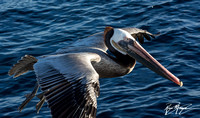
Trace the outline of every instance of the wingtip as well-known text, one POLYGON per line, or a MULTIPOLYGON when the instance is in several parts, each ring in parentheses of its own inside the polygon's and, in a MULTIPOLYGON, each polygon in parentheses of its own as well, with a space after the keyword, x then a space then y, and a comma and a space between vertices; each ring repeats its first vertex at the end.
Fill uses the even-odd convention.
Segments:
POLYGON ((9 76, 14 79, 15 77, 16 79, 16 77, 13 72, 12 74, 9 69, 8 76, 9 76))
POLYGON ((15 73, 11 72, 13 71, 13 67, 8 71, 8 75, 11 76, 15 73))
POLYGON ((15 78, 31 70, 33 70, 33 66, 37 61, 38 60, 34 57, 30 55, 25 55, 24 57, 20 57, 22 58, 18 61, 16 62, 18 63, 14 64, 8 72, 9 77, 10 76, 14 76, 12 77, 15 78))

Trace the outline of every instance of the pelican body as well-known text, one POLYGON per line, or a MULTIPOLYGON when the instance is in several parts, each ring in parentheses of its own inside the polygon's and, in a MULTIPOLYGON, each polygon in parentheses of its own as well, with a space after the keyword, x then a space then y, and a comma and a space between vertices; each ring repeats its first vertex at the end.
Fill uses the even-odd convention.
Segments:
POLYGON ((37 112, 39 111, 45 101, 47 101, 49 107, 53 118, 95 118, 97 109, 97 98, 100 94, 99 78, 109 78, 122 76, 130 73, 133 69, 137 61, 138 61, 156 73, 168 79, 181 86, 182 86, 182 82, 175 76, 164 67, 145 50, 137 41, 137 40, 141 43, 143 43, 145 39, 149 40, 155 36, 147 31, 135 28, 118 28, 106 27, 104 32, 98 33, 83 39, 77 41, 69 46, 62 48, 58 50, 54 53, 47 55, 41 56, 37 58, 29 55, 25 55, 18 63, 13 66, 9 72, 9 76, 17 77, 31 70, 35 71, 37 82, 34 89, 31 93, 27 95, 25 100, 18 109, 21 111, 27 104, 36 94, 39 87, 40 87, 42 92, 36 96, 41 99, 36 106, 37 112))

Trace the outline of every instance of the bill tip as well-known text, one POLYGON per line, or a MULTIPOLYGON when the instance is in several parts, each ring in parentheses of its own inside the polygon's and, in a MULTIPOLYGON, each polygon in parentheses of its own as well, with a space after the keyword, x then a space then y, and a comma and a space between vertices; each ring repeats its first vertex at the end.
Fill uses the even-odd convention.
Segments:
POLYGON ((179 85, 180 85, 181 88, 183 86, 183 82, 181 81, 179 85))

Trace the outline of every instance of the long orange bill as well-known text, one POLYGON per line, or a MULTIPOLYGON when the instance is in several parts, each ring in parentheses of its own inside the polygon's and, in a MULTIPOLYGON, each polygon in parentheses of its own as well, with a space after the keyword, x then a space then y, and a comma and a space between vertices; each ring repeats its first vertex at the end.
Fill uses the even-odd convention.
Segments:
POLYGON ((162 76, 167 79, 171 80, 172 81, 180 86, 184 85, 183 84, 180 80, 169 71, 163 66, 154 58, 136 41, 131 40, 128 42, 122 41, 118 42, 118 44, 121 48, 127 52, 127 54, 141 63, 156 73, 162 76))

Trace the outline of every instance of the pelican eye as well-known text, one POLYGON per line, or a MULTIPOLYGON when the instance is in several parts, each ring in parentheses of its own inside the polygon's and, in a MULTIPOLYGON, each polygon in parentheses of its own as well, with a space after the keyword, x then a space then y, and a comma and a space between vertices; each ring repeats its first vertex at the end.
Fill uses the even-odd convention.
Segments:
POLYGON ((122 38, 125 40, 129 40, 130 39, 126 37, 122 38))
POLYGON ((131 39, 126 37, 125 36, 124 41, 130 41, 131 39))

